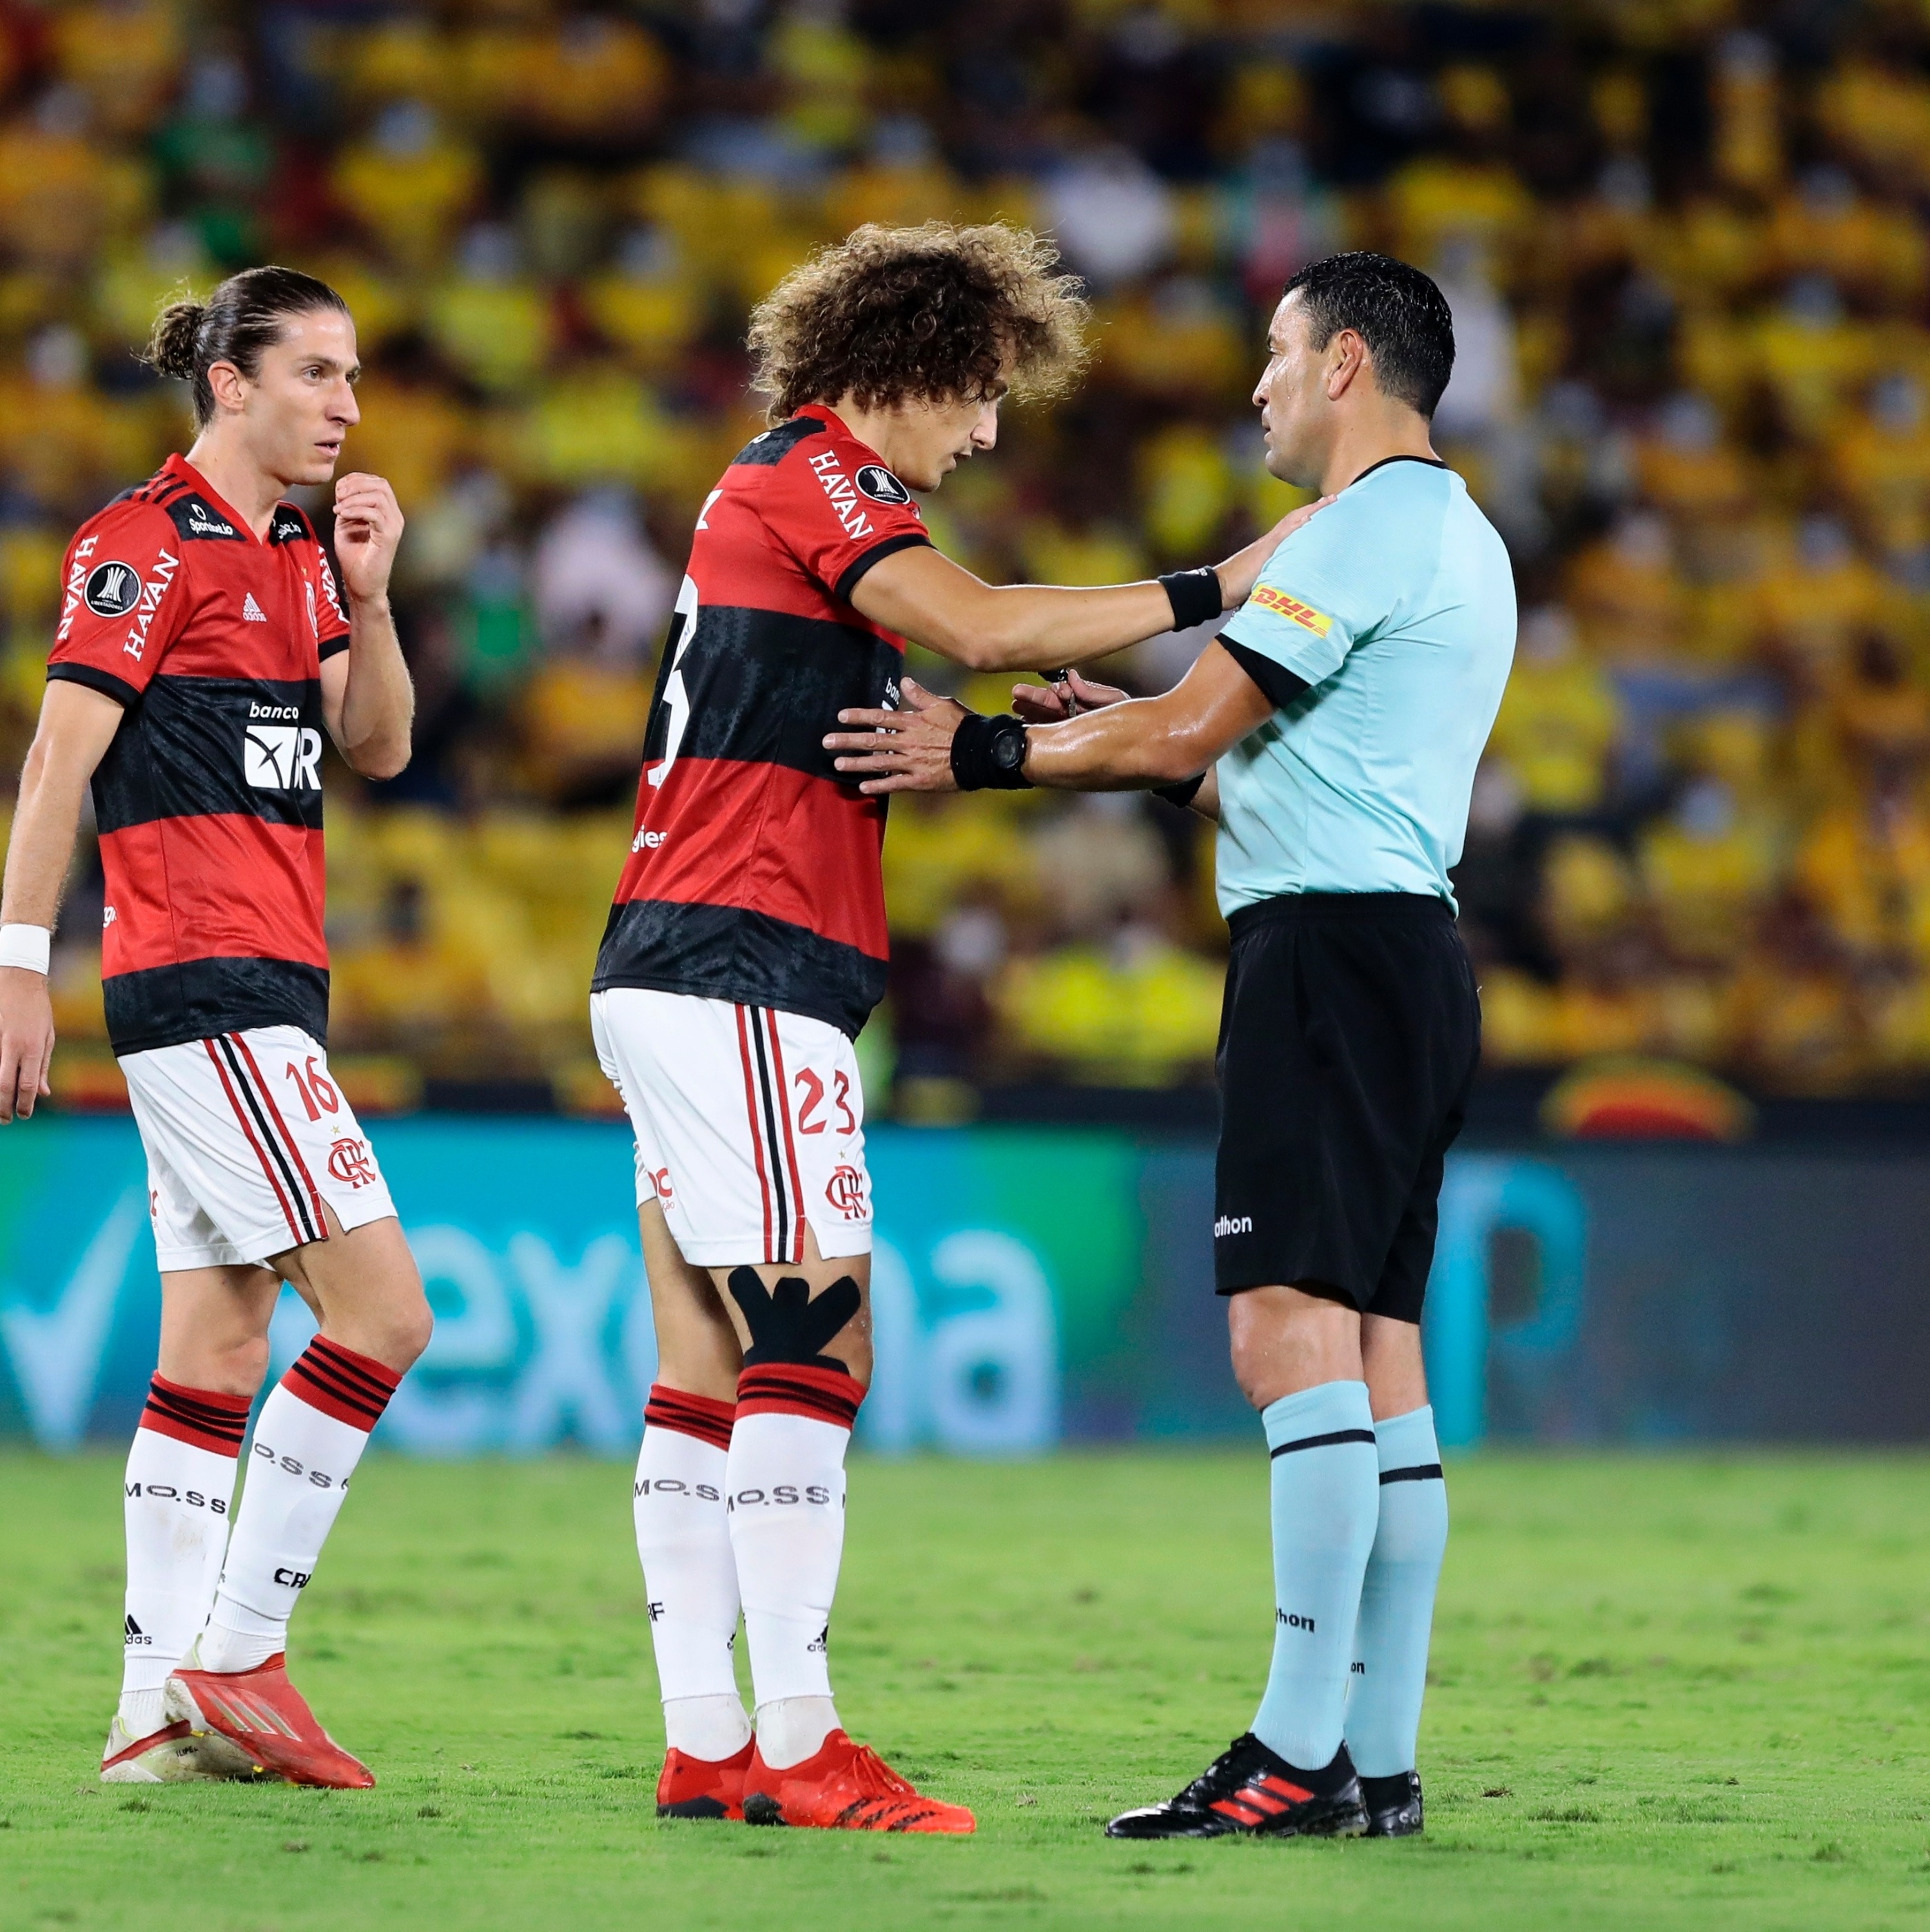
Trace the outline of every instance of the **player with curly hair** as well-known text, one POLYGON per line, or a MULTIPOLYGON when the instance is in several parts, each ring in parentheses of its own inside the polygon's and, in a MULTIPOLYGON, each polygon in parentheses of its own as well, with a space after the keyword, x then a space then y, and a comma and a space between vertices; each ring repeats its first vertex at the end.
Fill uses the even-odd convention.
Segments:
POLYGON ((749 338, 771 424, 736 457, 700 512, 648 724, 634 836, 596 970, 591 1007, 599 1056, 636 1131, 638 1213, 660 1352, 635 1484, 635 1515, 666 1719, 660 1814, 854 1828, 968 1832, 971 1812, 923 1797, 842 1730, 831 1696, 826 1648, 843 1536, 845 1449, 872 1366, 868 1290, 872 1218, 854 1037, 884 990, 887 952, 881 860, 884 808, 839 774, 821 741, 845 709, 899 704, 906 638, 977 670, 1033 669, 1088 660, 1243 602, 1283 528, 1213 568, 1100 589, 988 586, 933 548, 914 497, 995 442, 1001 400, 1061 392, 1082 366, 1086 307, 1046 242, 1005 225, 862 227, 796 270, 755 310, 749 338), (737 1690, 731 1652, 741 1609, 755 1691, 755 1737, 737 1690))

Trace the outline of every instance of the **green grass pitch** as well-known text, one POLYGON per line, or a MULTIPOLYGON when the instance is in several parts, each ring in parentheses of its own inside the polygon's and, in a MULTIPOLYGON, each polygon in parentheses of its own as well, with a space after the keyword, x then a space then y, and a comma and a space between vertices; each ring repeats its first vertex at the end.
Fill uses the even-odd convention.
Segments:
POLYGON ((566 1460, 512 1466, 368 1463, 295 1628, 297 1675, 332 1730, 377 1768, 375 1792, 100 1786, 95 1771, 115 1690, 121 1579, 116 1461, 0 1456, 8 1531, 0 1605, 9 1712, 0 1735, 0 1928, 196 1926, 197 1931, 600 1928, 1920 1928, 1930 1916, 1930 1460, 1884 1457, 1477 1457, 1449 1471, 1454 1522, 1421 1750, 1431 1826, 1421 1841, 1115 1845, 1098 1828, 1115 1808, 1167 1794, 1246 1724, 1270 1642, 1263 1456, 1247 1455, 1080 1454, 1030 1466, 857 1463, 833 1660, 847 1720, 934 1791, 977 1808, 976 1838, 938 1842, 656 1821, 652 1802, 660 1735, 623 1468, 566 1460))

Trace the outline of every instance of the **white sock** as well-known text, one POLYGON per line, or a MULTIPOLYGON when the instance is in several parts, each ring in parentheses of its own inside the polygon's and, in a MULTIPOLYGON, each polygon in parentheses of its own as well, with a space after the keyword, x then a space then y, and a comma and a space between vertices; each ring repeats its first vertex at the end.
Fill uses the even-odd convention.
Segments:
POLYGON ((255 1669, 286 1647, 287 1623, 341 1507, 348 1481, 399 1378, 382 1364, 318 1335, 269 1395, 255 1426, 248 1473, 214 1607, 197 1645, 200 1668, 227 1673, 255 1669))
POLYGON ((828 1674, 828 1627, 842 1556, 845 1495, 844 1460, 863 1388, 841 1370, 767 1363, 743 1370, 727 1470, 731 1527, 759 1719, 760 1756, 775 1768, 812 1756, 838 1721, 828 1674), (766 1712, 790 1706, 771 1732, 765 1730, 766 1712))
POLYGON ((737 1688, 733 1652, 740 1607, 726 1501, 727 1456, 735 1405, 656 1384, 650 1393, 634 1489, 634 1516, 669 1747, 711 1762, 734 1756, 749 1742, 752 1730, 737 1688))
POLYGON ((155 1375, 130 1450, 124 1481, 127 1562, 123 1682, 118 1716, 131 1739, 140 1739, 163 1726, 163 1686, 202 1626, 215 1594, 227 1544, 236 1469, 250 1401, 244 1397, 187 1388, 155 1375))
POLYGON ((752 1726, 739 1694, 734 1689, 728 1694, 663 1700, 667 1746, 701 1761, 715 1763, 736 1756, 751 1740, 752 1726))
POLYGON ((760 1753, 765 1764, 776 1769, 789 1767, 816 1754, 832 1730, 841 1728, 835 1705, 829 1696, 788 1698, 759 1706, 756 1712, 756 1728, 760 1753))

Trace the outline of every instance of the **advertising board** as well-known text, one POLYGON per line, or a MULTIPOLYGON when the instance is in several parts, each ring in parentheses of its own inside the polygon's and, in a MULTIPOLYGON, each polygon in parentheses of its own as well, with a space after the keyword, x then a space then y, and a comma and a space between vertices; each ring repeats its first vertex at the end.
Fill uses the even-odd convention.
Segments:
MULTIPOLYGON (((1440 1438, 1451 1448, 1500 1441, 1916 1440, 1930 1435, 1930 1157, 1599 1147, 1458 1154, 1450 1162, 1424 1333, 1440 1438)), ((1144 1141, 1120 1131, 986 1127, 926 1131, 882 1126, 870 1138, 878 1223, 872 1275, 877 1371, 858 1436, 872 1452, 1027 1456, 1066 1442, 1250 1438, 1256 1425, 1232 1382, 1211 1271, 1212 1150, 1199 1140, 1144 1141)), ((373 1133, 438 1317, 431 1348, 391 1405, 380 1439, 422 1455, 530 1454, 568 1445, 615 1456, 632 1449, 656 1358, 636 1232, 628 1136, 609 1123, 425 1115, 380 1124, 373 1133)), ((139 1139, 127 1119, 44 1116, 0 1138, 0 1431, 57 1450, 126 1438, 140 1408, 158 1337, 158 1295, 139 1139)), ((285 1291, 272 1331, 276 1371, 304 1346, 313 1322, 285 1291)))

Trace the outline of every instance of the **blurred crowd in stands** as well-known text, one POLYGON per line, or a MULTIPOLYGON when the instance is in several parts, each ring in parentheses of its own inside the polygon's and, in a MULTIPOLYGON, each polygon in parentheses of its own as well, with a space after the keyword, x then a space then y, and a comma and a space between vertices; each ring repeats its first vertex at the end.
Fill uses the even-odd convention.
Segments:
MULTIPOLYGON (((549 1082, 563 1105, 601 1104, 584 1014, 588 970, 624 849, 655 656, 701 497, 760 421, 741 346, 747 307, 815 244, 862 222, 1004 217, 1050 230, 1096 298, 1098 353, 1088 382, 1056 409, 1010 416, 997 454, 961 471, 926 506, 937 540, 988 579, 1104 583, 1219 556, 1297 500, 1265 475, 1250 391, 1283 278, 1337 247, 1382 247, 1430 268, 1451 296, 1460 354, 1436 435, 1515 554, 1524 614, 1517 666, 1478 788, 1460 896, 1484 981, 1490 1062, 1532 1069, 1619 1052, 1683 1058, 1767 1090, 1823 1093, 1916 1084, 1930 1072, 1930 7, 1702 0, 1418 8, 1294 0, 482 0, 394 7, 365 0, 0 0, 0 766, 17 770, 38 704, 61 554, 76 522, 184 442, 184 399, 133 359, 161 298, 265 259, 323 274, 352 302, 368 368, 347 464, 389 476, 408 518, 398 604, 421 696, 419 755, 403 779, 365 788, 336 768, 329 808, 336 1052, 399 1103, 428 1080, 549 1082)), ((941 1111, 972 1084, 1055 1080, 1149 1088, 1207 1077, 1224 952, 1207 827, 1154 801, 1007 794, 896 804, 885 851, 896 948, 890 1000, 864 1040, 874 1088, 941 1111)), ((73 889, 56 966, 64 1038, 99 1041, 98 888, 73 889)), ((1139 690, 1169 684, 1202 645, 1198 635, 1155 639, 1100 672, 1139 690)), ((1010 686, 960 680, 914 650, 915 674, 1000 707, 1010 686)))

